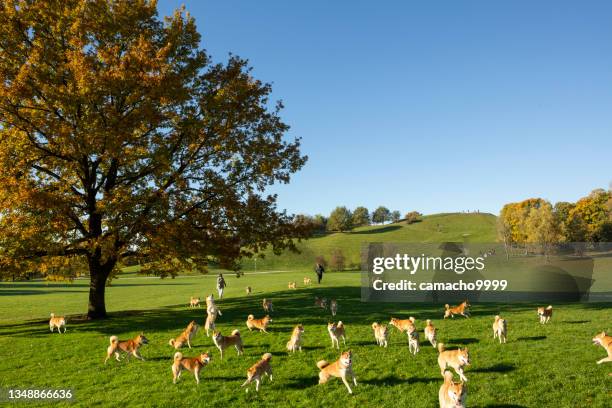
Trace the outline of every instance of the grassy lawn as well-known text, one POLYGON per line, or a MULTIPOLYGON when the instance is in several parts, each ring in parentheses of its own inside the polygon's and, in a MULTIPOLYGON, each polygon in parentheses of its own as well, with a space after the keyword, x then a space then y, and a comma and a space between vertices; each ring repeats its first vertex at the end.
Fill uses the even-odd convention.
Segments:
POLYGON ((532 407, 608 406, 612 397, 612 364, 595 365, 595 361, 605 356, 604 349, 591 345, 591 339, 596 332, 610 329, 610 304, 556 305, 552 323, 544 326, 538 323, 534 305, 474 304, 472 319, 442 320, 441 305, 419 304, 372 304, 360 303, 359 273, 327 273, 323 285, 303 289, 302 278, 313 275, 311 271, 247 275, 238 279, 228 274, 227 297, 218 303, 223 313, 217 324, 225 335, 237 327, 244 338, 245 354, 239 358, 233 350, 227 350, 225 359, 220 361, 218 351, 201 330, 195 338, 193 350, 183 349, 185 355, 192 356, 201 351, 212 351, 213 361, 201 374, 201 384, 197 386, 192 375, 186 371, 177 385, 173 385, 170 368, 174 351, 167 343, 193 319, 203 324, 205 309, 189 309, 186 305, 191 295, 203 296, 214 291, 214 276, 194 276, 165 280, 143 277, 119 278, 108 289, 107 304, 113 318, 105 321, 89 322, 72 317, 66 335, 50 334, 47 321, 49 313, 76 315, 86 311, 87 281, 77 281, 73 284, 48 284, 37 282, 0 284, 0 345, 2 351, 0 387, 34 387, 73 388, 75 395, 73 406, 227 406, 231 404, 239 406, 396 406, 437 407, 437 394, 442 381, 437 364, 437 352, 421 337, 421 351, 416 357, 409 354, 405 336, 393 329, 388 349, 376 347, 370 325, 374 321, 387 323, 391 316, 403 317, 416 316, 421 331, 427 318, 433 319, 439 331, 438 336, 449 348, 467 345, 471 351, 472 366, 467 369, 469 406, 532 407), (331 349, 326 324, 332 317, 312 304, 315 295, 337 298, 340 306, 338 318, 347 324, 348 347, 354 351, 354 369, 359 384, 351 397, 338 379, 319 387, 315 363, 322 358, 334 362, 339 353, 331 349), (151 342, 140 351, 147 361, 129 361, 102 363, 110 334, 124 339, 131 338, 143 330, 151 342), (264 382, 258 395, 240 388, 247 370, 265 351, 273 354, 274 383, 264 382), (244 322, 248 313, 262 316, 261 301, 264 296, 273 300, 275 311, 269 335, 248 331, 244 322), (284 347, 296 322, 305 325, 304 352, 288 355, 284 347), (499 312, 508 319, 509 343, 501 345, 493 341, 491 331, 493 316, 499 312), (287 281, 298 281, 298 290, 287 290, 287 281), (247 298, 243 289, 250 284, 255 292, 247 298))

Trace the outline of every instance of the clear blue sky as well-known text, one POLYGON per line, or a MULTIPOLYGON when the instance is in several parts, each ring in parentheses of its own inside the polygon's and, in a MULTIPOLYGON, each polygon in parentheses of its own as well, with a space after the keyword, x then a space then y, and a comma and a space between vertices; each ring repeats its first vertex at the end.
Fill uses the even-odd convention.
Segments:
POLYGON ((394 210, 430 213, 479 209, 497 214, 503 203, 536 196, 555 201, 574 201, 597 187, 605 188, 612 179, 612 1, 438 1, 434 2, 316 1, 159 1, 162 15, 184 3, 197 22, 205 47, 217 62, 226 59, 229 51, 249 59, 259 80, 273 83, 275 98, 285 101, 284 120, 293 127, 288 135, 303 137, 303 152, 311 157, 304 169, 293 178, 291 184, 272 189, 279 194, 279 206, 293 213, 328 214, 336 205, 377 207, 380 203, 394 210))

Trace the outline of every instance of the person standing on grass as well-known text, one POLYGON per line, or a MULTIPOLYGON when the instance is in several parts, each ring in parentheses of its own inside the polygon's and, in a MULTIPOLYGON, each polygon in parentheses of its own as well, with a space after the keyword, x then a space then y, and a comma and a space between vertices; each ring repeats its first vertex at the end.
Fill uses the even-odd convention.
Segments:
POLYGON ((317 275, 319 285, 320 284, 323 276, 324 270, 324 268, 322 264, 321 263, 317 263, 315 267, 315 272, 317 275))
POLYGON ((218 274, 217 279, 217 287, 219 298, 220 299, 222 299, 224 290, 225 286, 226 288, 226 283, 224 279, 222 274, 218 274))

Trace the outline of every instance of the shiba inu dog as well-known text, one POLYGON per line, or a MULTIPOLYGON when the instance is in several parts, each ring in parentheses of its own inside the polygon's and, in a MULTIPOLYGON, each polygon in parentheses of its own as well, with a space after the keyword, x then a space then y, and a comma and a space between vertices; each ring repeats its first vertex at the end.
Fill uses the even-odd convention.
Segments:
POLYGON ((553 310, 553 306, 549 305, 548 307, 538 307, 537 312, 538 315, 540 319, 540 323, 543 324, 548 323, 552 317, 553 310))
POLYGON ((424 330, 425 338, 430 342, 433 347, 436 347, 437 342, 436 337, 436 329, 431 322, 432 321, 428 319, 427 321, 426 319, 426 326, 424 330))
POLYGON ((201 307, 201 301, 199 297, 191 297, 189 306, 192 308, 199 307, 201 307))
POLYGON ((358 384, 352 369, 352 352, 350 351, 343 352, 338 360, 331 364, 324 360, 318 361, 317 366, 320 370, 319 375, 319 384, 324 384, 332 377, 341 378, 343 382, 348 390, 349 394, 353 394, 351 388, 347 380, 348 377, 351 377, 355 387, 358 384))
POLYGON ((605 362, 612 362, 612 336, 608 336, 605 331, 603 331, 595 336, 592 340, 594 345, 601 345, 607 352, 609 356, 597 361, 597 364, 601 364, 605 362))
POLYGON ((341 320, 336 323, 330 322, 327 327, 332 343, 332 348, 334 348, 334 343, 339 350, 339 338, 341 337, 343 340, 343 344, 346 345, 345 336, 345 329, 344 325, 341 320))
POLYGON ((303 281, 304 283, 304 285, 310 285, 311 283, 311 278, 304 277, 303 281))
POLYGON ((471 306, 468 301, 467 299, 459 305, 454 307, 450 307, 448 303, 445 306, 444 320, 445 319, 449 317, 454 318, 454 315, 461 315, 467 318, 470 317, 469 309, 471 306))
POLYGON ((215 344, 220 351, 221 359, 223 359, 223 353, 225 349, 233 345, 236 348, 238 356, 243 354, 243 346, 241 336, 237 329, 233 330, 230 336, 223 336, 220 332, 216 331, 213 332, 213 340, 215 344))
POLYGON ((252 293, 252 289, 251 286, 247 286, 246 289, 246 294, 249 295, 252 293))
POLYGON ((498 315, 496 315, 493 325, 493 338, 499 338, 499 343, 507 343, 507 324, 506 320, 502 318, 498 315))
POLYGON ((181 348, 186 342, 190 349, 191 347, 190 341, 195 335, 199 327, 195 322, 196 321, 191 321, 187 327, 177 338, 169 340, 169 345, 177 349, 181 348))
POLYGON ((273 312, 273 306, 272 301, 264 298, 262 302, 262 304, 264 311, 268 313, 273 312))
POLYGON ((411 332, 407 332, 409 351, 410 352, 415 355, 420 351, 419 336, 418 331, 415 330, 411 332))
POLYGON ((200 381, 199 376, 200 371, 210 362, 211 358, 208 352, 202 353, 197 357, 189 358, 185 358, 182 353, 176 352, 174 355, 174 361, 172 366, 173 380, 174 385, 180 377, 183 370, 186 370, 194 374, 195 380, 198 385, 200 381))
POLYGON ((212 294, 206 297, 207 313, 215 316, 216 319, 217 316, 222 316, 220 309, 216 306, 213 295, 212 294))
POLYGON ((334 299, 333 298, 330 302, 330 309, 332 316, 336 316, 337 311, 338 307, 338 304, 336 300, 334 299))
POLYGON ((206 332, 206 336, 209 337, 209 331, 214 331, 215 329, 216 314, 207 314, 207 318, 206 318, 204 327, 205 327, 206 332))
POLYGON ((106 358, 104 362, 106 364, 107 360, 114 354, 117 361, 120 361, 120 352, 126 353, 128 361, 131 354, 142 361, 146 360, 140 355, 139 350, 141 346, 149 343, 148 339, 141 333, 133 339, 129 340, 119 340, 117 336, 110 336, 110 344, 107 350, 107 354, 106 358))
POLYGON ((405 319, 401 320, 393 317, 390 320, 389 324, 395 327, 401 332, 411 333, 415 331, 416 331, 416 327, 414 323, 415 323, 416 319, 413 317, 409 317, 409 319, 405 319))
POLYGON ((467 395, 467 388, 462 381, 460 384, 453 381, 453 374, 449 371, 444 371, 444 382, 439 391, 439 398, 440 408, 465 408, 465 402, 467 395))
POLYGON ((469 352, 467 347, 462 349, 460 348, 456 350, 446 350, 443 343, 438 343, 437 346, 439 352, 438 361, 442 376, 444 377, 446 368, 449 367, 453 368, 464 382, 468 381, 464 374, 463 369, 464 366, 469 366, 470 364, 469 352))
POLYGON ((64 334, 66 330, 66 320, 64 316, 55 316, 55 314, 51 313, 50 315, 49 326, 52 333, 56 327, 58 329, 58 333, 62 333, 61 329, 63 326, 64 332, 63 330, 64 334))
POLYGON ((288 285, 288 289, 295 289, 297 288, 296 283, 297 282, 289 282, 288 285))
POLYGON ((315 306, 316 306, 325 310, 327 309, 327 299, 323 298, 315 297, 315 301, 314 302, 315 306))
POLYGON ((297 350, 302 351, 302 335, 304 332, 304 328, 302 324, 297 324, 294 328, 290 339, 286 346, 288 351, 293 352, 297 350))
POLYGON ((387 347, 388 343, 388 327, 385 325, 381 325, 377 322, 373 322, 375 323, 372 323, 372 327, 377 344, 378 345, 382 347, 387 347))
MULTIPOLYGON (((247 370, 247 379, 242 385, 243 388, 255 380, 256 386, 256 390, 258 393, 260 383, 264 375, 267 375, 272 382, 272 371, 270 363, 272 357, 272 353, 265 353, 260 360, 247 370)), ((248 387, 245 391, 248 392, 248 387)))
POLYGON ((263 332, 267 333, 267 328, 269 324, 272 320, 269 315, 267 315, 263 318, 259 319, 254 319, 254 315, 250 314, 247 319, 246 324, 250 332, 254 329, 257 329, 263 332))

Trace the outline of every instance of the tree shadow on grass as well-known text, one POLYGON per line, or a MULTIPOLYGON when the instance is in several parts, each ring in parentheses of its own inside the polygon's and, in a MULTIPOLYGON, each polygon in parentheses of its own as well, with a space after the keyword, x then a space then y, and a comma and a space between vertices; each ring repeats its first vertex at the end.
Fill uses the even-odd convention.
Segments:
POLYGON ((466 345, 470 344, 479 343, 480 341, 479 339, 475 338, 458 338, 456 339, 452 339, 447 342, 450 344, 455 344, 466 345))
POLYGON ((386 377, 377 378, 366 380, 362 380, 359 382, 366 384, 372 385, 385 386, 403 384, 409 382, 409 379, 403 379, 396 376, 384 376, 386 377))
POLYGON ((570 320, 566 321, 562 321, 562 323, 573 324, 578 324, 589 323, 592 321, 590 320, 570 320))
POLYGON ((299 390, 309 388, 318 385, 318 377, 314 376, 309 377, 302 377, 290 380, 284 383, 283 386, 287 388, 295 389, 299 390))
POLYGON ((425 383, 440 382, 443 380, 442 377, 435 377, 437 378, 431 377, 413 377, 406 380, 406 382, 410 384, 417 383, 425 383))
POLYGON ((384 233, 394 231, 402 228, 401 226, 395 225, 390 225, 388 226, 382 227, 374 229, 362 231, 354 231, 349 234, 353 235, 368 235, 384 233))
POLYGON ((476 368, 468 371, 483 373, 504 373, 512 371, 516 369, 515 365, 510 363, 498 363, 498 364, 488 367, 476 368))

